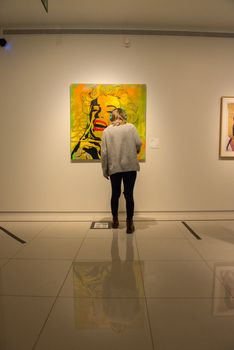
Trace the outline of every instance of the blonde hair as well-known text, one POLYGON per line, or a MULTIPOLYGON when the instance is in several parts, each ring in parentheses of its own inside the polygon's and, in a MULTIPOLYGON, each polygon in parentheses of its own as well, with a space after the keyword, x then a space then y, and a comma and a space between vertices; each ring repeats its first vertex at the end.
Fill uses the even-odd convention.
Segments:
POLYGON ((127 119, 127 115, 125 111, 121 108, 117 108, 113 110, 111 116, 112 124, 115 125, 119 125, 123 123, 126 123, 127 119), (118 119, 117 121, 117 117, 121 117, 119 118, 123 121, 121 123, 118 119))

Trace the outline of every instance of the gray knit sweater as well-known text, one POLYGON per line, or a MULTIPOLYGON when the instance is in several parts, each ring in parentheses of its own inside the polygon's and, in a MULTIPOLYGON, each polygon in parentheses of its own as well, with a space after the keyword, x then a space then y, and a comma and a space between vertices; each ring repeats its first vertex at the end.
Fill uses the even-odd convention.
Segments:
POLYGON ((136 129, 134 125, 129 123, 117 126, 111 125, 106 128, 103 133, 102 139, 101 150, 101 158, 103 174, 105 177, 119 172, 136 171, 140 171, 139 163, 137 157, 137 153, 139 153, 142 144, 136 129))

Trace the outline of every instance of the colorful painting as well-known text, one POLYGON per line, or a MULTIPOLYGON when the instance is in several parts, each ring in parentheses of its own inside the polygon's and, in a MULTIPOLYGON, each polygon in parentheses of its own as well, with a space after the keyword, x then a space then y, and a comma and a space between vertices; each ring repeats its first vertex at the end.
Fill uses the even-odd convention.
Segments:
POLYGON ((221 100, 221 112, 220 133, 220 157, 223 158, 234 158, 234 97, 222 97, 221 100))
POLYGON ((110 123, 110 115, 115 108, 122 108, 126 111, 129 123, 134 124, 137 129, 142 142, 142 148, 139 156, 139 160, 145 160, 145 139, 146 117, 146 85, 142 84, 110 84, 72 84, 70 88, 71 118, 71 139, 70 144, 71 158, 72 162, 77 160, 86 161, 100 160, 101 154, 101 146, 102 134, 104 130, 110 123))

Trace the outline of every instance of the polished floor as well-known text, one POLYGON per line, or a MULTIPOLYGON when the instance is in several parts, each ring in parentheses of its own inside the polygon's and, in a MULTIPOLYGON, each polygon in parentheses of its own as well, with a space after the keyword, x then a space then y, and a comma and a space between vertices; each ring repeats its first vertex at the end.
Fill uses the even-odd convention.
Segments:
POLYGON ((184 223, 180 221, 137 221, 135 234, 126 235, 124 222, 120 223, 120 229, 90 229, 91 222, 0 222, 0 350, 9 350, 146 350, 234 350, 234 221, 188 221, 184 223))

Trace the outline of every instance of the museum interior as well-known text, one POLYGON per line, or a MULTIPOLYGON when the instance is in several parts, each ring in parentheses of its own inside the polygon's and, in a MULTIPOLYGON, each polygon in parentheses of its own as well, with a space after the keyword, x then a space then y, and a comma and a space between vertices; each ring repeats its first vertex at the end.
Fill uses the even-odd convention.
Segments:
POLYGON ((153 0, 106 1, 0 0, 0 304, 0 350, 190 350, 234 350, 234 345, 234 50, 234 0, 153 0), (124 108, 127 114, 127 122, 135 126, 142 142, 138 160, 140 166, 134 189, 134 233, 126 233, 126 204, 122 186, 119 202, 119 226, 113 229, 111 209, 111 181, 102 175, 101 141, 104 130, 110 125, 112 108, 124 108))

